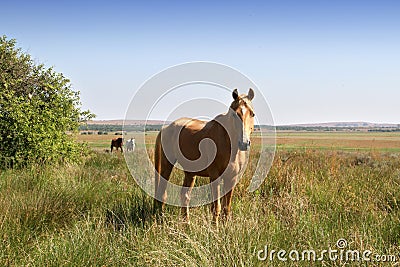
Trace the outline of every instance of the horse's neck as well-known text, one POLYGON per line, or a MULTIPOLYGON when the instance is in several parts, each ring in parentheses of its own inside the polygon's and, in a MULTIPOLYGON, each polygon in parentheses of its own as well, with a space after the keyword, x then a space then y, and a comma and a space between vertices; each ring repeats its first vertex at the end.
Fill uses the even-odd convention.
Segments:
POLYGON ((238 138, 237 133, 238 132, 235 128, 234 119, 234 115, 232 110, 230 110, 226 113, 222 114, 218 116, 214 119, 217 123, 214 123, 212 127, 217 127, 222 131, 214 131, 218 133, 225 132, 226 134, 227 142, 232 143, 231 145, 235 146, 237 143, 238 138))

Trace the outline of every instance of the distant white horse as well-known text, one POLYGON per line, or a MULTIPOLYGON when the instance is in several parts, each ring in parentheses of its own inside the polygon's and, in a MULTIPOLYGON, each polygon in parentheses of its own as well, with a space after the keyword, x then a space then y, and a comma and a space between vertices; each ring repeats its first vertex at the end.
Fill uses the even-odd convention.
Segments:
POLYGON ((132 153, 135 149, 135 140, 136 139, 132 138, 128 140, 128 142, 127 140, 125 145, 126 147, 126 151, 129 151, 127 152, 132 151, 132 153))

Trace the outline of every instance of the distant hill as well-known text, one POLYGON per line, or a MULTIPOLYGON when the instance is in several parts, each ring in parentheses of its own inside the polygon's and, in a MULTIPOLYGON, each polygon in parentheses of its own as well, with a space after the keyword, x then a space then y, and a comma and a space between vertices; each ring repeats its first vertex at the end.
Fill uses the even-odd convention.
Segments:
POLYGON ((400 128, 400 124, 379 123, 361 122, 327 122, 325 123, 314 123, 298 124, 282 125, 280 126, 299 127, 316 127, 335 128, 386 128, 400 128))

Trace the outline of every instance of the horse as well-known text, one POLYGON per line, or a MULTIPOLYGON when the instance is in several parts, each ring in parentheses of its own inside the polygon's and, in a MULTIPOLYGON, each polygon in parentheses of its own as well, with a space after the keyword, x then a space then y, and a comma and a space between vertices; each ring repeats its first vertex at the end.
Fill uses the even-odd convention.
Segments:
POLYGON ((123 147, 122 149, 123 143, 123 138, 119 137, 120 138, 115 138, 111 140, 111 152, 113 151, 113 147, 117 148, 116 149, 117 151, 119 147, 121 150, 121 154, 123 151, 123 147))
POLYGON ((136 139, 133 138, 129 139, 127 142, 126 140, 125 148, 126 146, 126 151, 129 151, 127 152, 131 151, 133 152, 135 148, 136 144, 135 145, 135 140, 136 139))
POLYGON ((154 154, 155 166, 155 195, 153 209, 154 214, 163 214, 167 197, 166 189, 174 164, 179 163, 184 171, 184 179, 181 191, 181 203, 183 220, 189 223, 189 212, 190 194, 195 183, 195 176, 209 177, 213 201, 211 207, 213 218, 212 222, 218 226, 219 216, 225 221, 231 217, 231 207, 233 190, 238 180, 238 176, 243 165, 243 152, 248 150, 250 146, 250 135, 254 129, 254 109, 251 101, 254 97, 254 91, 250 88, 247 95, 239 95, 236 88, 232 93, 233 100, 227 112, 219 115, 209 122, 188 118, 178 119, 162 129, 157 135, 154 154), (220 184, 218 178, 223 181, 223 196, 220 195, 220 184))

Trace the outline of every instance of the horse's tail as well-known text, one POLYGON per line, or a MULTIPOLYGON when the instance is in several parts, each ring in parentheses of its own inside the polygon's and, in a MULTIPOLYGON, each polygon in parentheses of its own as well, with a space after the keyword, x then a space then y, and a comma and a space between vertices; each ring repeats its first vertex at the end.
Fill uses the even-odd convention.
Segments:
POLYGON ((157 193, 157 189, 160 181, 161 170, 162 162, 161 164, 162 156, 162 150, 161 135, 161 131, 160 131, 157 136, 155 146, 154 154, 155 170, 155 194, 157 193))
POLYGON ((166 201, 167 195, 166 188, 167 190, 168 181, 176 160, 172 160, 168 159, 165 153, 165 147, 163 147, 162 139, 161 137, 163 133, 165 134, 166 129, 162 129, 157 136, 156 140, 154 156, 155 168, 155 186, 154 213, 158 214, 162 213, 166 201))
POLYGON ((161 131, 160 131, 157 136, 156 143, 154 150, 154 198, 153 213, 157 216, 162 208, 162 203, 158 200, 157 199, 158 190, 160 185, 161 175, 162 162, 163 154, 162 156, 163 151, 161 139, 161 131))

